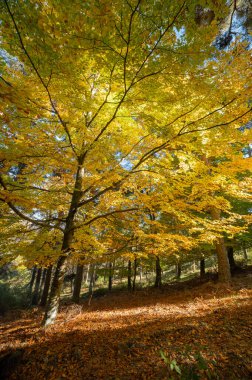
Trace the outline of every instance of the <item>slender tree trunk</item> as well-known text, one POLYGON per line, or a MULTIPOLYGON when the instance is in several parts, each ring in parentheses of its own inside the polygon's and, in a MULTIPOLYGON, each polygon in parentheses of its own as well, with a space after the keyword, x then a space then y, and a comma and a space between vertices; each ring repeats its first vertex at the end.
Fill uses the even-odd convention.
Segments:
POLYGON ((131 260, 129 260, 128 263, 128 290, 132 290, 132 279, 131 281, 132 275, 132 267, 131 260))
POLYGON ((176 266, 176 278, 179 279, 181 278, 181 275, 182 267, 180 262, 178 262, 176 266))
POLYGON ((37 269, 35 266, 32 270, 32 274, 31 279, 29 285, 29 293, 32 294, 32 290, 36 276, 37 269))
POLYGON ((93 288, 95 281, 95 264, 90 264, 90 274, 89 289, 89 293, 92 294, 93 292, 93 288))
POLYGON ((148 277, 148 272, 146 268, 145 274, 145 278, 148 283, 149 278, 148 277))
POLYGON ((125 272, 125 263, 123 259, 122 266, 120 272, 120 283, 122 283, 124 278, 125 272))
POLYGON ((78 206, 82 196, 82 184, 84 176, 84 170, 83 165, 85 157, 83 153, 78 159, 78 164, 76 174, 75 184, 71 202, 66 220, 61 250, 62 254, 58 259, 52 283, 49 297, 43 321, 43 326, 47 326, 53 323, 57 316, 59 306, 60 298, 60 294, 62 289, 64 276, 66 272, 67 266, 67 261, 69 256, 71 252, 71 245, 73 240, 74 234, 74 223, 75 215, 78 209, 78 206))
POLYGON ((132 289, 134 292, 136 288, 136 284, 137 268, 137 260, 135 257, 134 262, 134 267, 133 280, 132 289))
POLYGON ((200 262, 200 276, 202 279, 205 275, 205 259, 201 259, 200 262))
POLYGON ((192 269, 195 273, 197 269, 196 265, 196 261, 194 261, 193 260, 192 269))
POLYGON ((42 293, 40 305, 44 307, 46 304, 50 287, 52 272, 52 266, 51 266, 47 268, 46 276, 43 291, 43 293, 42 293))
POLYGON ((35 287, 32 299, 32 305, 38 305, 39 299, 39 294, 40 284, 42 272, 42 268, 38 268, 37 273, 35 285, 35 287))
POLYGON ((103 279, 104 285, 106 282, 106 278, 108 266, 108 262, 107 264, 106 262, 105 267, 103 279))
POLYGON ((75 303, 79 303, 80 299, 80 295, 82 282, 83 277, 84 265, 77 265, 75 280, 74 285, 73 296, 73 300, 75 303))
POLYGON ((86 285, 88 284, 89 270, 90 265, 88 264, 86 267, 86 269, 84 281, 86 285))
POLYGON ((158 256, 156 256, 156 272, 155 285, 153 285, 157 288, 160 288, 162 284, 161 273, 161 271, 160 260, 158 256))
POLYGON ((45 280, 47 271, 47 268, 44 268, 42 271, 41 280, 39 292, 39 299, 41 299, 42 294, 44 287, 45 280))
POLYGON ((140 262, 139 269, 139 282, 142 283, 142 265, 140 262))
POLYGON ((236 263, 235 264, 234 256, 234 252, 233 247, 229 247, 227 248, 228 258, 229 264, 231 273, 233 273, 238 267, 236 263))
POLYGON ((243 250, 244 258, 247 263, 248 260, 248 256, 246 247, 244 243, 242 245, 243 250))
POLYGON ((112 287, 113 275, 113 265, 111 261, 109 264, 109 277, 108 290, 111 291, 112 291, 112 287))

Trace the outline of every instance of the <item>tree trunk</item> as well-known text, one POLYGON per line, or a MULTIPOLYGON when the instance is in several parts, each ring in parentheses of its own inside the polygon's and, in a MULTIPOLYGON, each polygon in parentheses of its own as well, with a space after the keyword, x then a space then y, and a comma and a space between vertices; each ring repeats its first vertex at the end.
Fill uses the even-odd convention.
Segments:
POLYGON ((132 290, 135 291, 136 285, 137 268, 137 260, 135 257, 134 262, 134 266, 133 281, 132 290))
POLYGON ((32 290, 36 276, 37 269, 35 266, 32 270, 32 274, 31 279, 29 285, 29 294, 32 294, 32 290))
POLYGON ((59 307, 60 295, 63 283, 64 276, 66 272, 67 267, 66 265, 67 257, 65 256, 60 256, 57 263, 54 275, 52 282, 51 289, 46 309, 46 312, 44 318, 43 324, 45 327, 53 323, 57 316, 58 308, 59 307))
POLYGON ((112 291, 112 287, 113 275, 113 266, 111 262, 109 264, 109 277, 108 290, 111 291, 112 291))
POLYGON ((106 263, 105 266, 103 280, 104 285, 106 282, 107 273, 108 263, 106 263))
POLYGON ((128 263, 128 290, 132 290, 132 279, 131 281, 132 275, 132 269, 131 260, 129 260, 128 263))
MULTIPOLYGON (((231 279, 231 275, 229 262, 226 248, 224 240, 224 238, 217 238, 216 241, 215 245, 217 254, 218 262, 218 280, 219 282, 228 284, 229 283, 231 279)), ((221 216, 221 211, 213 207, 212 207, 210 213, 211 211, 211 215, 214 220, 219 220, 221 216)))
POLYGON ((35 285, 35 287, 32 299, 32 305, 38 305, 39 297, 40 284, 42 271, 42 268, 38 268, 37 273, 35 285))
POLYGON ((142 264, 140 264, 139 267, 139 282, 142 283, 142 264))
POLYGON ((146 268, 145 275, 146 282, 148 282, 149 278, 148 277, 148 272, 146 268))
POLYGON ((59 306, 61 289, 62 289, 64 276, 66 272, 67 268, 67 260, 71 252, 71 245, 73 240, 74 234, 74 223, 75 215, 78 209, 78 206, 82 196, 82 184, 84 176, 84 170, 83 165, 85 156, 81 155, 78 159, 78 164, 76 174, 75 184, 72 196, 71 202, 66 220, 64 231, 63 240, 61 249, 62 255, 59 256, 56 267, 53 279, 50 293, 42 325, 45 327, 53 323, 57 316, 59 306))
POLYGON ((52 271, 52 266, 51 266, 47 268, 46 276, 43 291, 43 293, 42 293, 40 305, 44 307, 46 304, 50 287, 52 271))
POLYGON ((84 281, 86 285, 88 284, 89 270, 90 265, 88 264, 86 267, 86 269, 84 281))
POLYGON ((95 264, 90 264, 90 274, 89 289, 89 293, 92 294, 93 292, 93 288, 95 281, 95 264))
POLYGON ((228 258, 229 264, 231 273, 233 273, 238 267, 236 263, 235 264, 234 256, 234 252, 233 247, 229 247, 227 248, 228 258))
POLYGON ((41 280, 39 292, 39 299, 41 299, 41 297, 44 287, 45 280, 47 271, 47 268, 44 268, 42 271, 41 280))
POLYGON ((243 243, 242 245, 244 257, 244 258, 247 263, 248 257, 247 250, 245 244, 243 243))
MULTIPOLYGON (((218 281, 222 283, 228 284, 229 283, 231 279, 231 275, 227 252, 224 240, 224 238, 220 237, 216 238, 215 246, 217 254, 218 264, 218 281)), ((210 209, 210 213, 213 220, 220 220, 221 218, 221 210, 215 207, 216 206, 211 206, 210 209)), ((205 155, 201 158, 205 162, 206 166, 210 167, 212 165, 211 164, 205 155)), ((209 173, 211 173, 211 169, 209 169, 209 173)), ((214 191, 212 195, 214 196, 214 191)))
POLYGON ((155 285, 153 285, 157 288, 160 288, 162 284, 161 273, 161 271, 160 260, 158 256, 156 256, 156 272, 155 285))
POLYGON ((201 259, 200 262, 200 276, 202 279, 205 275, 205 259, 201 259))
POLYGON ((218 238, 216 244, 215 243, 218 261, 218 281, 222 283, 229 283, 231 279, 231 275, 228 257, 227 255, 227 251, 225 245, 224 239, 222 238, 218 238))
MULTIPOLYGON (((121 284, 124 278, 124 272, 125 274, 124 268, 125 264, 124 266, 124 261, 121 262, 123 263, 119 263, 120 267, 119 266, 120 280, 120 284, 121 284)), ((115 265, 115 260, 114 263, 115 265)))
POLYGON ((77 265, 75 280, 74 285, 73 296, 73 300, 75 303, 79 303, 80 299, 80 295, 82 282, 83 277, 84 265, 77 265))
POLYGON ((178 262, 176 266, 176 278, 179 279, 181 278, 181 275, 182 267, 180 262, 178 262))

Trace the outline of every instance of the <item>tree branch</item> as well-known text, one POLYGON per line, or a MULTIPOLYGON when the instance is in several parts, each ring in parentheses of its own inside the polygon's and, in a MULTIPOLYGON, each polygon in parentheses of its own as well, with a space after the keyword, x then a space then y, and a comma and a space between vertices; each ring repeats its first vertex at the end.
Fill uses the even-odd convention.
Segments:
POLYGON ((54 112, 57 116, 60 123, 63 127, 68 137, 68 139, 72 149, 76 156, 77 156, 77 154, 72 142, 71 138, 70 133, 67 127, 67 123, 63 120, 52 99, 52 97, 48 89, 48 86, 50 81, 49 79, 48 84, 45 83, 38 70, 32 59, 25 46, 16 22, 13 13, 12 13, 8 4, 8 0, 4 0, 8 12, 12 20, 22 48, 31 65, 45 90, 47 94, 52 108, 54 112))
POLYGON ((86 222, 72 228, 74 229, 74 230, 82 227, 83 226, 89 225, 93 223, 95 221, 102 218, 105 218, 111 215, 115 214, 128 212, 135 211, 139 210, 139 208, 133 207, 135 208, 123 209, 119 210, 115 210, 99 215, 98 215, 95 217, 86 222))

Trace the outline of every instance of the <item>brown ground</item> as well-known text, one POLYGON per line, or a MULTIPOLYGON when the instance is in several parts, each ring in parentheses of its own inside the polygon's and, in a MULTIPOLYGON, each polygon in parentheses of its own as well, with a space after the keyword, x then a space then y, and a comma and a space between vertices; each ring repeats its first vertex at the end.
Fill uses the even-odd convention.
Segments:
POLYGON ((132 295, 124 292, 92 299, 90 307, 86 301, 80 305, 63 306, 56 324, 45 332, 40 327, 42 316, 41 310, 13 312, 1 320, 0 359, 2 370, 2 379, 38 380, 69 379, 112 379, 116 380, 165 379, 252 379, 252 353, 251 346, 252 304, 251 300, 252 290, 252 273, 235 278, 231 288, 224 288, 212 282, 201 284, 190 282, 185 290, 181 285, 167 286, 162 290, 141 290, 132 295), (170 363, 174 358, 183 376, 177 375, 175 369, 171 370, 170 363), (167 363, 161 358, 160 349, 167 359, 167 363))

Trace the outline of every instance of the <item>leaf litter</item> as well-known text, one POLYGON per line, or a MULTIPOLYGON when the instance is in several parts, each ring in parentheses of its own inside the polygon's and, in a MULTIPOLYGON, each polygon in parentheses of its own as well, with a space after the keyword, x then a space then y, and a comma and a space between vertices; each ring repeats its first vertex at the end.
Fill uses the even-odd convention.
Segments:
POLYGON ((252 375, 252 351, 251 347, 252 307, 251 297, 252 293, 251 277, 236 278, 229 288, 218 285, 211 282, 187 289, 165 286, 160 290, 139 290, 134 293, 118 292, 99 298, 93 298, 90 306, 86 300, 79 305, 62 305, 56 324, 44 330, 40 327, 44 310, 39 308, 23 311, 13 312, 1 318, 0 357, 1 379, 39 380, 82 379, 182 379, 250 379, 252 375))

